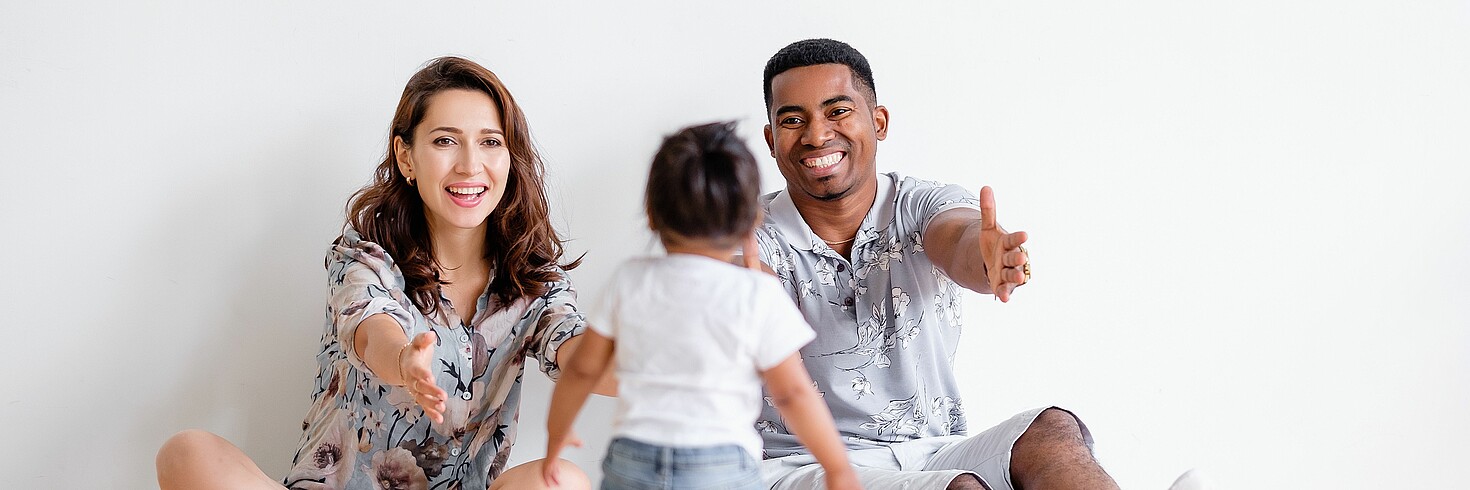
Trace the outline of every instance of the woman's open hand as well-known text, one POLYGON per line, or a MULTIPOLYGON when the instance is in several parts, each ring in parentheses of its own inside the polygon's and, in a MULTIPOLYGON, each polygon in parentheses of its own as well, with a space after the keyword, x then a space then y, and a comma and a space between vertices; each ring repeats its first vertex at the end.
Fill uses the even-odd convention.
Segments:
POLYGON ((430 331, 417 335, 412 341, 401 348, 398 357, 398 364, 403 382, 402 386, 411 394, 415 402, 422 407, 428 417, 436 423, 442 423, 447 393, 436 385, 433 374, 432 365, 435 358, 434 347, 437 342, 437 335, 430 331))

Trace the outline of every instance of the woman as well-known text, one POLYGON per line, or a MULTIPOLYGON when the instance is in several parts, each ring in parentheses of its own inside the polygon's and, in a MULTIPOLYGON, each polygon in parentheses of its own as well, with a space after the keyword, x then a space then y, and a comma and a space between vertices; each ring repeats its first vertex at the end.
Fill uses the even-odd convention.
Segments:
MULTIPOLYGON (((373 182, 356 193, 348 206, 348 225, 327 255, 329 302, 312 408, 290 474, 279 483, 266 476, 246 455, 222 438, 204 431, 185 431, 168 440, 157 457, 161 488, 236 488, 252 481, 262 488, 325 489, 360 488, 543 488, 540 460, 502 472, 515 438, 523 360, 532 355, 549 376, 558 376, 558 357, 572 353, 585 325, 564 272, 577 264, 559 264, 563 249, 548 220, 541 161, 532 146, 524 116, 503 84, 487 69, 461 58, 436 58, 409 80, 394 116, 387 156, 377 168, 373 182)), ((561 488, 588 488, 585 475, 568 462, 557 461, 558 470, 574 475, 561 488)))

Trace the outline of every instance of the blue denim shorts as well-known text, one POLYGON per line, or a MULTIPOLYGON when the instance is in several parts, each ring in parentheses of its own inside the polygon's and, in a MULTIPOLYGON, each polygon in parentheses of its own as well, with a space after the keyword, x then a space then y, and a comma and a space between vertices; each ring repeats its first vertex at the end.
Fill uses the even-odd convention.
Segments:
POLYGON ((690 490, 698 489, 723 490, 764 490, 760 470, 755 460, 738 445, 725 445, 691 448, 658 446, 620 437, 612 440, 602 464, 603 474, 601 490, 642 490, 647 489, 690 490))

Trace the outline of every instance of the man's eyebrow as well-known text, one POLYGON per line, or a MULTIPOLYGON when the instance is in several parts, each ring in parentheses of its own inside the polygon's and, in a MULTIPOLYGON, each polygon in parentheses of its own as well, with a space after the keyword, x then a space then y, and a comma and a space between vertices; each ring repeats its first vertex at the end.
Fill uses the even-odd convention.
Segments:
POLYGON ((824 107, 832 105, 841 102, 856 102, 850 96, 844 95, 839 95, 828 99, 822 102, 821 105, 824 107))
MULTIPOLYGON (((824 107, 843 102, 851 102, 855 103, 854 99, 847 95, 838 95, 823 101, 820 105, 824 107)), ((775 114, 782 114, 788 112, 798 112, 802 109, 796 105, 786 105, 778 108, 775 112, 775 114)))

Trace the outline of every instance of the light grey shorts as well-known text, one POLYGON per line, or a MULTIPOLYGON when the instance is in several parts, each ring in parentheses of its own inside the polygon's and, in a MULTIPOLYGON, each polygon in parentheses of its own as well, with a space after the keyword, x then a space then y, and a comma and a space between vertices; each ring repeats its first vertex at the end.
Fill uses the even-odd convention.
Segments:
MULTIPOLYGON (((1060 407, 1042 407, 1023 412, 993 427, 973 436, 950 436, 918 439, 884 447, 850 450, 848 456, 864 488, 882 489, 943 490, 958 476, 968 473, 977 476, 992 490, 1013 490, 1009 470, 1012 446, 1044 409, 1060 407)), ((765 485, 772 490, 803 490, 824 488, 822 469, 810 455, 798 455, 764 460, 761 464, 761 472, 765 485)), ((1079 418, 1078 423, 1085 441, 1090 448, 1093 440, 1089 431, 1079 418)))

